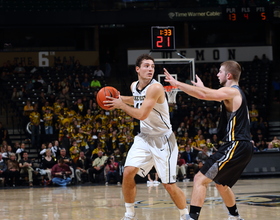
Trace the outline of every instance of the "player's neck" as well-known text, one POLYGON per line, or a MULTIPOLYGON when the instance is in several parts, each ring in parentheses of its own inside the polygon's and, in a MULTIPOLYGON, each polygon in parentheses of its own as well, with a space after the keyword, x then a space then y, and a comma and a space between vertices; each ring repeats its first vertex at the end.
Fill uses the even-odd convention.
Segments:
POLYGON ((225 85, 223 86, 226 87, 231 87, 235 85, 239 86, 238 82, 234 81, 227 81, 225 85))
POLYGON ((147 86, 151 81, 151 79, 140 79, 138 84, 137 87, 140 91, 141 90, 147 86))

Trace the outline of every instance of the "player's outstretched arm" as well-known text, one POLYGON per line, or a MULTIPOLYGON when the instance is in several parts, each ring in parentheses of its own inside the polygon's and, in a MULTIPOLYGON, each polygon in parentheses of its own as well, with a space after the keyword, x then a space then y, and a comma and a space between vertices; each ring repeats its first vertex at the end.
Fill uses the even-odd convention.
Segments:
POLYGON ((216 101, 220 101, 230 99, 234 96, 234 90, 236 90, 237 89, 227 88, 224 87, 217 90, 215 89, 211 89, 204 86, 203 83, 197 75, 197 82, 194 84, 198 86, 195 86, 191 85, 181 82, 180 82, 172 77, 166 69, 164 67, 164 73, 166 77, 164 82, 169 82, 171 85, 176 87, 183 91, 189 95, 194 97, 198 99, 216 101))

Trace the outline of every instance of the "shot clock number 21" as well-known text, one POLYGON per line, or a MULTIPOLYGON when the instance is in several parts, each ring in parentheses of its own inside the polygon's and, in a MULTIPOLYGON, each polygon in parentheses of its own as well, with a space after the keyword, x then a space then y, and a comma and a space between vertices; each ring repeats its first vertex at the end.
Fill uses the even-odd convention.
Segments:
POLYGON ((152 46, 152 51, 175 51, 175 28, 172 26, 163 27, 157 26, 152 26, 151 30, 152 46))

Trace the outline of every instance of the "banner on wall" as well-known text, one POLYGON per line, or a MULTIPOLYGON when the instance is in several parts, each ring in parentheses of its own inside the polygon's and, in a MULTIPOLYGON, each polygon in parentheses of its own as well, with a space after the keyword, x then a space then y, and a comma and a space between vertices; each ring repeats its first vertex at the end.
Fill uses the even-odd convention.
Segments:
POLYGON ((63 63, 69 61, 75 62, 75 61, 79 60, 82 66, 95 66, 99 65, 99 53, 96 51, 40 51, 38 52, 0 52, 0 63, 2 64, 5 62, 10 61, 10 63, 23 63, 27 66, 30 66, 34 64, 35 66, 44 67, 53 67, 56 61, 59 60, 63 63))
MULTIPOLYGON (((189 58, 194 58, 196 63, 208 63, 217 62, 221 63, 227 60, 234 60, 238 62, 249 62, 253 60, 256 55, 261 59, 264 53, 268 59, 272 61, 273 59, 273 50, 272 46, 257 46, 255 47, 234 47, 200 48, 180 48, 173 52, 151 52, 151 56, 155 58, 180 58, 180 55, 189 58)), ((142 54, 149 54, 151 50, 145 49, 147 50, 128 50, 128 65, 135 65, 135 62, 138 56, 142 54)))

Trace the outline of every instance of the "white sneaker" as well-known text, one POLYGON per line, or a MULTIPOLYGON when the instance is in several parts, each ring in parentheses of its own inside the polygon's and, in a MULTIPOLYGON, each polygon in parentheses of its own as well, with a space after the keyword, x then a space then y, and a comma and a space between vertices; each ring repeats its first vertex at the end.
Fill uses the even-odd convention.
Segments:
POLYGON ((187 220, 187 216, 188 215, 184 214, 180 216, 180 220, 187 220))
POLYGON ((121 183, 119 182, 117 182, 117 186, 121 186, 121 183))
POLYGON ((108 182, 105 182, 105 186, 108 186, 108 182))
POLYGON ((131 216, 126 213, 125 212, 125 216, 120 220, 138 220, 135 213, 134 216, 131 216))
POLYGON ((180 216, 180 220, 195 220, 188 215, 190 214, 185 214, 180 216))
POLYGON ((229 215, 228 220, 245 220, 239 216, 235 216, 229 215))

